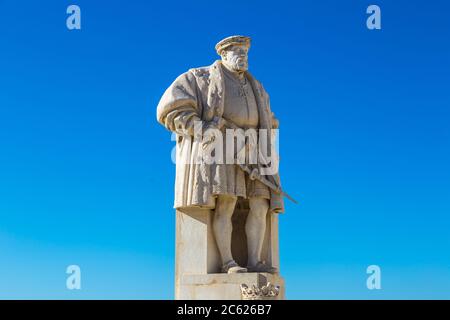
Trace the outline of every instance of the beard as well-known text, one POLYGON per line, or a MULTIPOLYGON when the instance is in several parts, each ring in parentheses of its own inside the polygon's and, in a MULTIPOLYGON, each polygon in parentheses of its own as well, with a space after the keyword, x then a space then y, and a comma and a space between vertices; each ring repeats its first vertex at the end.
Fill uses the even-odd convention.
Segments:
POLYGON ((247 71, 248 69, 248 59, 244 57, 236 56, 237 57, 232 57, 231 59, 226 61, 226 63, 230 69, 236 72, 240 72, 247 71))

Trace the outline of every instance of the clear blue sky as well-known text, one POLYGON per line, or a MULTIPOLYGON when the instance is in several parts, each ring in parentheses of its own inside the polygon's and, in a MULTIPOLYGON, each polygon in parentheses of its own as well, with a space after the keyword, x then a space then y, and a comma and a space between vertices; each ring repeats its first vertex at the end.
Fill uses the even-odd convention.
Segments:
POLYGON ((173 202, 174 166, 169 158, 173 143, 168 132, 155 121, 155 108, 163 91, 178 75, 192 67, 207 65, 217 59, 213 45, 228 34, 251 35, 250 70, 264 85, 271 96, 272 107, 280 120, 281 173, 284 188, 302 201, 298 206, 287 202, 287 211, 280 219, 281 270, 287 284, 287 298, 338 298, 450 298, 450 36, 449 1, 270 1, 86 1, 24 1, 0 0, 0 298, 173 298, 174 274, 174 221, 173 202), (72 263, 82 267, 82 291, 67 291, 65 268, 72 263), (78 3, 82 12, 82 31, 70 31, 65 27, 66 7, 78 3), (382 11, 382 31, 369 31, 365 25, 367 5, 378 4, 382 11), (367 290, 365 268, 374 263, 382 268, 382 291, 367 290))

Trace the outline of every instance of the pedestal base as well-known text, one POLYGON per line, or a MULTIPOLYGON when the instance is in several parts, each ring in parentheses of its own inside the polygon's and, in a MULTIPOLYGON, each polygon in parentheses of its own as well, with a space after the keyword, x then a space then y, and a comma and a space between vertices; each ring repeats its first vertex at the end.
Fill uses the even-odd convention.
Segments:
POLYGON ((269 282, 275 286, 279 286, 280 290, 277 296, 271 299, 280 300, 285 299, 285 287, 283 278, 278 275, 263 273, 239 273, 233 274, 213 273, 202 275, 184 275, 181 280, 180 287, 177 291, 176 299, 187 300, 242 300, 241 285, 244 284, 251 288, 255 285, 257 288, 261 288, 269 283, 269 282))

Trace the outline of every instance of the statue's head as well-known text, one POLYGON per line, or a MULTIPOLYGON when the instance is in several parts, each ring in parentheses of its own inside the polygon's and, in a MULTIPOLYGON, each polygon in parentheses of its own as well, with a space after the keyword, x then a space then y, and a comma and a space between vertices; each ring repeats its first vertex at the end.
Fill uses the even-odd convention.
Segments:
POLYGON ((222 63, 229 69, 233 71, 240 72, 246 71, 248 68, 248 52, 250 45, 250 38, 243 36, 232 36, 224 39, 217 43, 215 48, 217 52, 221 57, 222 63))

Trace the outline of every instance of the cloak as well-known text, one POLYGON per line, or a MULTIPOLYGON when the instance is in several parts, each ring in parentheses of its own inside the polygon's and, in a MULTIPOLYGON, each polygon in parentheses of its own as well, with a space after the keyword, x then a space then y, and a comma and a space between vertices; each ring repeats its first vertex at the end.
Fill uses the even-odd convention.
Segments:
MULTIPOLYGON (((157 120, 169 130, 176 133, 176 168, 174 208, 179 209, 196 207, 210 209, 215 209, 215 191, 223 189, 227 184, 227 172, 224 165, 216 165, 199 162, 194 160, 202 151, 201 141, 193 138, 195 121, 211 121, 216 116, 221 117, 224 109, 224 78, 221 61, 219 59, 210 66, 191 69, 178 77, 163 94, 157 107, 157 120)), ((278 128, 278 122, 271 111, 269 97, 262 84, 247 72, 246 76, 250 81, 255 97, 258 108, 260 129, 268 129, 269 134, 273 134, 272 128, 278 128)), ((270 206, 269 211, 276 213, 284 212, 284 203, 281 195, 270 190, 270 206)), ((264 176, 278 185, 280 185, 279 173, 264 176)), ((269 145, 269 150, 274 150, 269 145)), ((267 142, 270 144, 270 137, 267 142)))

